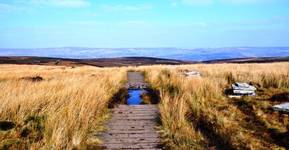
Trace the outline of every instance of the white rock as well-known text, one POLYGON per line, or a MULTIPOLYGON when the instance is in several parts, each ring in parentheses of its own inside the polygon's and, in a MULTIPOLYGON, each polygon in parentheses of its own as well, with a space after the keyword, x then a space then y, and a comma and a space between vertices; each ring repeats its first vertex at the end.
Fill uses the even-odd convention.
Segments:
POLYGON ((248 95, 255 95, 255 91, 243 90, 233 90, 234 95, 235 94, 248 95))
POLYGON ((285 103, 273 106, 272 108, 276 111, 289 112, 289 103, 287 103, 289 102, 285 103))
POLYGON ((254 86, 247 84, 249 83, 243 83, 237 82, 233 84, 232 83, 232 88, 234 96, 235 95, 242 95, 255 96, 256 94, 255 95, 256 88, 254 86))
POLYGON ((183 73, 185 74, 183 75, 190 77, 200 77, 201 76, 200 72, 196 71, 188 71, 183 73))
POLYGON ((254 91, 257 89, 253 86, 248 84, 249 83, 245 83, 235 82, 237 83, 233 84, 232 85, 233 90, 245 90, 250 91, 254 91))

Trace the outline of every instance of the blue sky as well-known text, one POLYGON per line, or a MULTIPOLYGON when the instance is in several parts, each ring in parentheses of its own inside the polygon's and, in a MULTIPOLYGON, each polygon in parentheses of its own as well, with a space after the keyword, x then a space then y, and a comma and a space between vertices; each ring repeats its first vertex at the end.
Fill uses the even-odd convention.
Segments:
POLYGON ((0 48, 35 48, 58 47, 93 47, 102 48, 131 47, 174 47, 187 48, 210 47, 262 46, 289 46, 289 0, 0 0, 0 48))

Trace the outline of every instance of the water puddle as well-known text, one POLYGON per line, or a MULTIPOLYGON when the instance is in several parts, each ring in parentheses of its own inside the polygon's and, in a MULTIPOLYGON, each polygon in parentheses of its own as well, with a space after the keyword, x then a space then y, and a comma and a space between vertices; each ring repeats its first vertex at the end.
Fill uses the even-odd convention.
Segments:
POLYGON ((127 104, 130 105, 139 105, 143 102, 142 101, 141 95, 143 94, 144 90, 140 89, 132 89, 128 90, 129 99, 128 97, 127 101, 127 104))

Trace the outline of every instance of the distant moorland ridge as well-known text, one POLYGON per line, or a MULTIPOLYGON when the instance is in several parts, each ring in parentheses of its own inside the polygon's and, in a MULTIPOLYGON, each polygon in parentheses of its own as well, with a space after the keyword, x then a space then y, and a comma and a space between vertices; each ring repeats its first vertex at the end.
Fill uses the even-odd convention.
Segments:
POLYGON ((289 56, 289 47, 238 47, 216 48, 159 48, 94 48, 72 47, 66 47, 62 48, 49 48, 27 49, 8 49, 0 48, 0 56, 26 56, 49 57, 63 58, 78 59, 83 59, 106 58, 129 57, 149 57, 169 59, 187 61, 205 61, 241 58, 249 58, 272 57, 282 57, 289 56))
POLYGON ((289 57, 262 57, 256 58, 258 57, 252 58, 254 57, 248 58, 225 59, 205 61, 185 61, 179 60, 167 59, 148 57, 128 57, 110 58, 88 59, 73 59, 63 58, 43 57, 21 56, 2 56, 0 59, 0 64, 15 64, 38 65, 49 65, 72 66, 78 66, 87 65, 101 67, 109 67, 132 66, 154 65, 158 64, 175 65, 187 64, 206 63, 264 63, 269 62, 267 63, 276 62, 289 62, 289 57))

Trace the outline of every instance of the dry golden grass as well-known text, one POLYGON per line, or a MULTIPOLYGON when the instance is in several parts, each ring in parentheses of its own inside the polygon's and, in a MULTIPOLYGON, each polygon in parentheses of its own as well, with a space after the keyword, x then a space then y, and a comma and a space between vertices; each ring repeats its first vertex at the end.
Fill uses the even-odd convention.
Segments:
POLYGON ((104 69, 91 67, 79 67, 75 68, 65 67, 0 65, 0 76, 0 120, 9 120, 16 123, 16 128, 8 132, 0 132, 0 142, 5 143, 15 143, 13 148, 50 149, 85 149, 87 145, 98 143, 97 139, 89 137, 91 133, 103 130, 102 122, 110 116, 107 110, 108 101, 121 87, 124 83, 127 70, 137 70, 144 71, 147 80, 155 90, 159 90, 161 99, 159 105, 162 123, 160 130, 165 144, 168 149, 206 149, 210 148, 225 149, 280 149, 289 148, 288 140, 282 139, 282 135, 288 135, 289 119, 288 115, 275 113, 269 109, 274 104, 279 103, 269 100, 276 93, 289 92, 289 63, 271 63, 269 64, 205 64, 174 66, 163 65, 140 67, 108 68, 104 69), (228 99, 223 91, 236 81, 251 82, 258 87, 257 97, 245 97, 241 99, 228 99), (186 69, 199 71, 203 74, 201 78, 186 78, 179 72, 186 69), (30 77, 37 75, 44 77, 43 81, 37 82, 21 79, 23 77, 30 77))
POLYGON ((268 95, 272 95, 277 92, 289 92, 289 63, 273 63, 271 64, 219 64, 207 65, 201 64, 197 65, 175 66, 165 66, 143 67, 146 72, 149 82, 157 89, 161 91, 161 103, 160 107, 162 119, 162 131, 168 147, 172 149, 180 148, 185 149, 206 149, 213 145, 218 148, 233 149, 275 149, 287 147, 288 145, 274 141, 274 137, 269 133, 270 129, 279 130, 281 133, 288 132, 288 115, 283 115, 278 117, 268 110, 273 103, 267 101, 268 95), (253 98, 246 97, 240 100, 232 99, 227 98, 223 91, 234 81, 251 82, 260 88, 258 96, 253 98), (178 71, 186 69, 193 70, 199 70, 202 74, 202 78, 187 78, 181 75, 178 71), (247 105, 243 101, 252 102, 247 105), (239 101, 244 105, 239 105, 239 101))
POLYGON ((0 139, 2 146, 12 144, 11 149, 22 149, 26 148, 37 149, 60 149, 85 148, 85 145, 92 144, 95 140, 89 138, 90 133, 102 130, 101 124, 107 117, 107 108, 108 102, 113 95, 122 85, 126 75, 124 69, 114 68, 103 69, 92 67, 79 67, 75 68, 67 67, 26 66, 13 65, 0 65, 0 102, 0 120, 8 120, 16 123, 16 128, 11 131, 0 133, 0 139), (36 82, 22 79, 20 78, 34 76, 38 75, 44 78, 44 81, 36 82))

